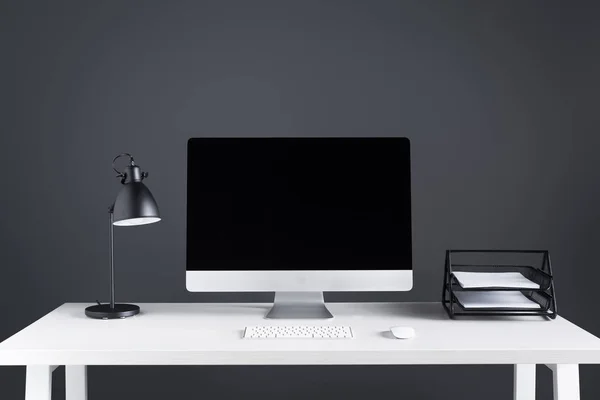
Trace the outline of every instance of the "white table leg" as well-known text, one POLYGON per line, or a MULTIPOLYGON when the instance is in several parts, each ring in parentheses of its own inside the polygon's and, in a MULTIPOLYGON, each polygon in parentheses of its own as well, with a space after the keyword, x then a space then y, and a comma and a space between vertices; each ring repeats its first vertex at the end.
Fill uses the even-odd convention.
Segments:
POLYGON ((87 369, 85 365, 67 365, 65 368, 65 384, 66 400, 87 400, 87 369))
POLYGON ((536 390, 536 364, 514 364, 514 394, 513 396, 514 400, 535 400, 536 390))
POLYGON ((51 400, 52 390, 52 373, 56 367, 55 366, 41 365, 28 365, 26 368, 26 377, 25 400, 51 400))
POLYGON ((554 400, 580 400, 579 372, 578 364, 549 364, 548 367, 552 370, 553 374, 554 400))

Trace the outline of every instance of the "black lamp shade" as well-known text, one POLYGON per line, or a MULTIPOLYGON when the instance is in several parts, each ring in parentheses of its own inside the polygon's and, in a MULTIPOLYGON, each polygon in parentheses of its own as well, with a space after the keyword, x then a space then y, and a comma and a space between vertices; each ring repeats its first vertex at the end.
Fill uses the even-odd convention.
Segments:
POLYGON ((136 182, 134 181, 125 184, 118 194, 114 204, 113 214, 114 220, 113 224, 119 226, 131 226, 148 224, 160 221, 161 220, 157 203, 150 191, 141 181, 136 182))

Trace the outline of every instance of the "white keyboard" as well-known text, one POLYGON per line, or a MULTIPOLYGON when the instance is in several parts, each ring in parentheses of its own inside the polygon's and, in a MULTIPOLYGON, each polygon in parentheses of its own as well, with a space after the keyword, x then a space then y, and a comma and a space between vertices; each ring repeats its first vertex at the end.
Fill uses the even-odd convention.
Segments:
POLYGON ((354 337, 350 326, 250 326, 245 328, 244 339, 258 339, 287 338, 294 339, 298 338, 337 339, 345 339, 354 337))

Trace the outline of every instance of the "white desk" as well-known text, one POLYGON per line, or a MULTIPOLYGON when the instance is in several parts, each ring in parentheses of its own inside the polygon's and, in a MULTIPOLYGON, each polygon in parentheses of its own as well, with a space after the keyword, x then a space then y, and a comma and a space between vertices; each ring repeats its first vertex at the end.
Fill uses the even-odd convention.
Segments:
POLYGON ((578 364, 600 364, 600 340, 561 317, 551 321, 535 317, 496 317, 450 320, 439 303, 329 303, 328 307, 335 316, 333 320, 282 321, 262 319, 271 305, 263 304, 140 304, 143 313, 135 317, 122 320, 94 320, 84 317, 85 304, 67 303, 0 344, 0 365, 27 365, 26 400, 51 400, 51 373, 59 364, 66 367, 67 400, 82 400, 87 398, 86 365, 357 365, 458 364, 515 364, 514 400, 534 400, 536 364, 545 364, 553 370, 555 400, 579 400, 579 381, 578 364), (352 326, 355 338, 342 340, 299 339, 242 340, 244 326, 261 325, 327 324, 352 326), (395 324, 415 327, 417 336, 410 340, 394 340, 387 332, 395 324))

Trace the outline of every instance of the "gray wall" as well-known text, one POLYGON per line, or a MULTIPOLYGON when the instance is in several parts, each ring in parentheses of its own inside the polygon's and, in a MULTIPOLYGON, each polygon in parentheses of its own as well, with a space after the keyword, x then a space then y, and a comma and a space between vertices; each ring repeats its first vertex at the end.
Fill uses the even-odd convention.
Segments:
MULTIPOLYGON (((0 339, 4 339, 62 303, 107 298, 107 207, 119 188, 109 165, 114 154, 129 150, 150 174, 148 184, 159 202, 165 220, 160 224, 117 232, 118 299, 139 302, 268 301, 267 295, 190 294, 185 291, 185 146, 188 137, 233 135, 314 136, 363 136, 404 135, 413 139, 414 247, 415 288, 410 294, 330 294, 331 300, 406 300, 438 301, 445 248, 548 248, 553 256, 560 313, 596 335, 600 335, 597 301, 600 190, 598 116, 600 35, 597 6, 592 2, 530 1, 270 1, 72 1, 35 2, 17 0, 0 2, 0 155, 2 178, 0 245, 2 263, 0 339)), ((90 399, 187 398, 191 390, 210 398, 229 398, 246 393, 268 399, 284 393, 290 398, 362 398, 397 390, 411 399, 464 398, 510 399, 512 368, 505 366, 420 367, 158 368, 90 368, 90 399), (115 386, 102 386, 109 379, 115 386)), ((20 398, 24 388, 24 368, 0 368, 2 398, 20 398)), ((583 399, 600 398, 599 367, 582 366, 581 387, 583 399)), ((550 372, 539 370, 540 398, 550 398, 550 372)), ((55 391, 64 390, 60 372, 56 371, 55 391)))

